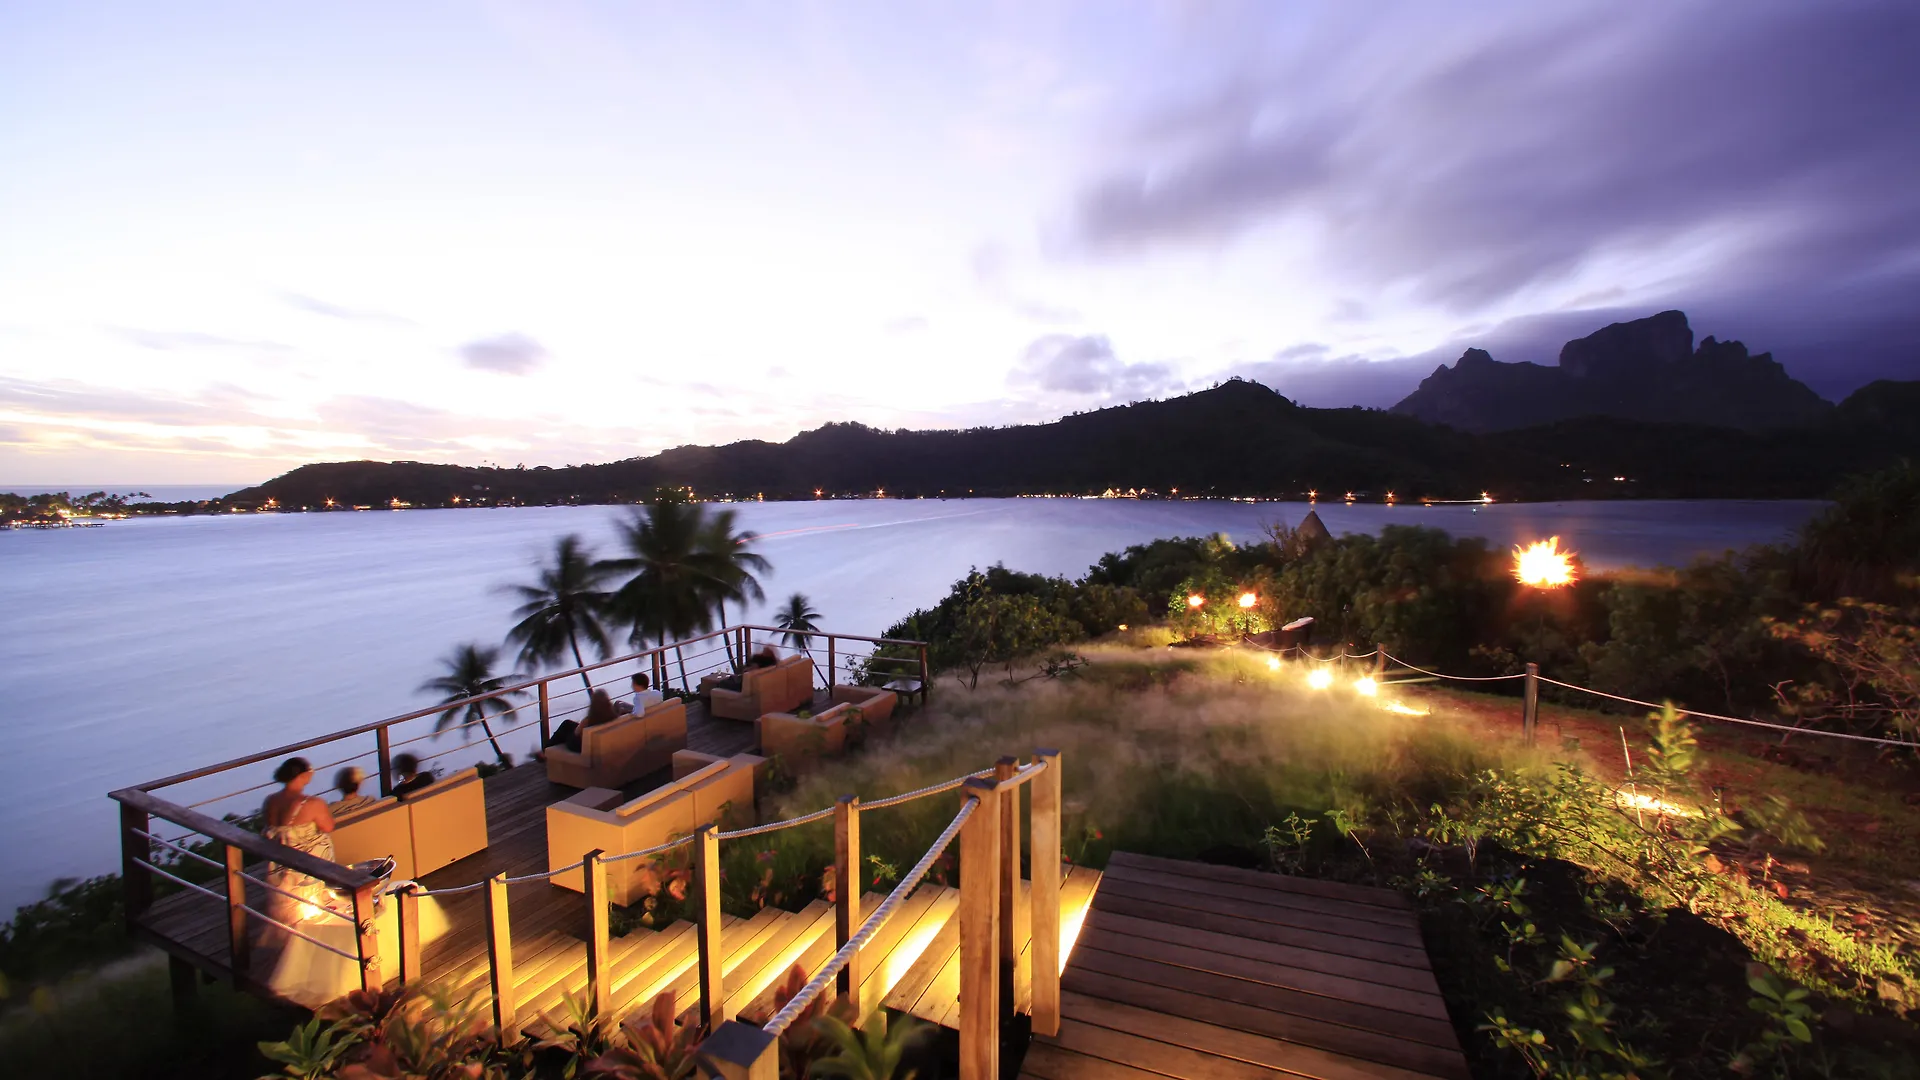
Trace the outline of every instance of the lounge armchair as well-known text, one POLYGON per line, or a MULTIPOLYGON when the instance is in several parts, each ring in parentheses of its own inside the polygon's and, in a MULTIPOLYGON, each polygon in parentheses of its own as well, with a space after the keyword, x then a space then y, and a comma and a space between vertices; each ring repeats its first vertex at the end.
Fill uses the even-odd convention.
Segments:
POLYGON ((778 756, 789 769, 806 760, 839 754, 845 749, 848 732, 846 727, 855 706, 843 703, 805 717, 793 713, 777 712, 762 716, 758 722, 761 754, 770 757, 778 756))
POLYGON ((610 722, 581 730, 581 748, 577 753, 561 745, 547 748, 545 757, 546 776, 552 782, 578 788, 619 788, 671 764, 672 754, 687 745, 686 706, 681 699, 667 699, 648 708, 642 715, 625 714, 610 722))
POLYGON ((881 688, 842 684, 836 684, 829 688, 829 698, 835 704, 850 704, 860 712, 860 722, 873 731, 890 730, 892 717, 900 696, 893 691, 881 688))
POLYGON ((709 715, 722 718, 751 721, 771 712, 794 709, 811 701, 813 694, 812 662, 806 655, 797 655, 780 660, 771 668, 750 668, 741 673, 741 689, 737 691, 715 688, 710 692, 709 715))
MULTIPOLYGON (((657 846, 709 822, 739 826, 757 821, 754 777, 764 758, 743 754, 710 762, 660 788, 629 800, 616 790, 591 788, 546 808, 550 871, 578 861, 587 852, 598 848, 610 856, 657 846)), ((643 897, 652 881, 650 859, 631 859, 607 864, 609 900, 625 906, 643 897)), ((555 874, 550 880, 559 887, 584 892, 584 871, 575 869, 555 874)))
POLYGON ((332 837, 336 862, 347 864, 384 857, 395 859, 394 879, 409 879, 423 876, 488 847, 484 783, 472 767, 438 780, 401 800, 388 796, 364 808, 339 816, 332 837))

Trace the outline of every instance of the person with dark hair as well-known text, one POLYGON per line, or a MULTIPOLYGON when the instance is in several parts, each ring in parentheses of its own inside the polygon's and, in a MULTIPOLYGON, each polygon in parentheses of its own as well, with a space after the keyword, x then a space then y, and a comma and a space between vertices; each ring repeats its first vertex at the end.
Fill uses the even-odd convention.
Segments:
MULTIPOLYGON (((769 645, 764 647, 746 660, 746 669, 761 669, 775 667, 779 662, 773 647, 769 645)), ((741 674, 734 674, 718 680, 706 688, 709 695, 713 689, 722 689, 738 693, 743 687, 743 678, 741 674)))
MULTIPOLYGON (((304 758, 294 757, 282 763, 273 774, 273 779, 284 786, 266 798, 262 809, 263 835, 270 840, 323 859, 334 859, 331 835, 335 822, 325 801, 307 794, 305 788, 312 779, 312 768, 304 758)), ((313 916, 327 903, 326 885, 318 879, 279 864, 269 862, 267 880, 278 892, 268 895, 269 916, 292 924, 313 916)))
POLYGON ((540 750, 536 750, 533 755, 535 759, 545 761, 545 748, 560 745, 577 754, 581 748, 580 732, 583 728, 596 726, 613 721, 622 715, 604 689, 594 689, 591 694, 586 715, 581 722, 565 720, 556 728, 540 750))
POLYGON ((393 757, 393 768, 397 775, 392 788, 392 795, 403 798, 434 783, 436 778, 431 774, 421 772, 418 758, 410 753, 401 753, 393 757))
POLYGON ((636 672, 631 679, 632 695, 628 702, 628 711, 636 715, 644 714, 647 709, 662 702, 664 697, 659 691, 651 689, 651 679, 645 672, 636 672))
POLYGON ((329 810, 336 815, 343 815, 373 805, 377 800, 373 796, 361 794, 360 787, 365 779, 365 773, 360 767, 351 765, 343 768, 336 774, 335 787, 342 797, 329 803, 329 810))

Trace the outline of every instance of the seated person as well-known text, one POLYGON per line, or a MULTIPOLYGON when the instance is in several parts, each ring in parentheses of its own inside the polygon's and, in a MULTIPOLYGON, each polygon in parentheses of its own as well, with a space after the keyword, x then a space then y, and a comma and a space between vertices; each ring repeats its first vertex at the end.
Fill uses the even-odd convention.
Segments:
POLYGON ((420 763, 416 756, 410 753, 403 753, 393 756, 393 766, 397 777, 391 790, 394 796, 404 798, 413 793, 434 783, 436 779, 431 773, 420 772, 420 763))
POLYGON ((586 715, 580 723, 569 720, 563 721, 553 732, 541 749, 534 752, 535 759, 545 761, 545 748, 560 745, 576 753, 581 749, 580 729, 610 722, 622 714, 615 707, 608 694, 603 690, 593 690, 586 715))
POLYGON ((637 715, 642 714, 649 708, 662 702, 663 698, 662 692, 650 688, 650 678, 646 673, 636 672, 631 678, 632 695, 627 702, 627 711, 637 715))
MULTIPOLYGON (((746 663, 747 669, 757 669, 770 668, 777 665, 778 659, 772 646, 766 646, 749 658, 746 663)), ((723 689, 733 692, 739 692, 744 684, 741 674, 735 674, 722 679, 708 687, 709 693, 714 689, 723 689)))
POLYGON ((378 801, 375 797, 360 793, 360 787, 366 778, 364 772, 359 766, 348 766, 336 772, 335 787, 342 797, 328 804, 333 815, 346 814, 373 804, 378 801))

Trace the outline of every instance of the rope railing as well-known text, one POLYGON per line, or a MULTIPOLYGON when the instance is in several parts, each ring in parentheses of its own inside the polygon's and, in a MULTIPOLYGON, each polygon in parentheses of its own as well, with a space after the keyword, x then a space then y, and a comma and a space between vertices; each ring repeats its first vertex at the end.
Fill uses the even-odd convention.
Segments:
POLYGON ((967 798, 959 811, 922 857, 848 940, 805 985, 801 990, 764 1025, 763 1030, 774 1037, 780 1037, 798 1017, 807 1010, 852 958, 890 917, 899 904, 920 884, 936 860, 942 855, 980 803, 978 798, 967 798))
MULTIPOLYGON (((1701 719, 1724 722, 1779 731, 1787 734, 1819 736, 1873 744, 1914 748, 1917 744, 1912 740, 1882 738, 1787 725, 1710 713, 1674 706, 1677 713, 1701 719)), ((1560 681, 1539 675, 1540 682, 1658 711, 1662 705, 1609 693, 1560 681)))
POLYGON ((1404 668, 1437 678, 1462 682, 1492 682, 1526 678, 1525 673, 1518 673, 1494 676, 1457 676, 1429 670, 1409 663, 1382 651, 1381 655, 1390 661, 1404 668))
POLYGON ((293 926, 265 913, 246 905, 241 905, 242 910, 322 949, 335 954, 357 965, 363 964, 362 958, 356 954, 347 952, 307 934, 293 926))
POLYGON ((604 857, 601 861, 605 863, 610 863, 651 856, 664 853, 678 847, 689 844, 694 838, 694 834, 687 834, 663 844, 633 852, 604 857))
POLYGON ((962 785, 969 779, 992 777, 996 770, 988 768, 911 791, 867 802, 863 801, 860 806, 863 811, 886 808, 914 800, 929 795, 951 790, 962 785))
POLYGON ((789 819, 719 833, 718 838, 724 840, 739 839, 777 831, 831 818, 836 811, 832 806, 821 810, 789 819))

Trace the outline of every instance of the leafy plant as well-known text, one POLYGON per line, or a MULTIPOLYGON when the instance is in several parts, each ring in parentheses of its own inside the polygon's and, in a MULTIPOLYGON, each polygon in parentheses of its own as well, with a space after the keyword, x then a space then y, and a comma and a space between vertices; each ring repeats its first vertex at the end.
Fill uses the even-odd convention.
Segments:
POLYGON ((1758 1040, 1743 1049, 1730 1065, 1733 1070, 1750 1076, 1762 1061, 1771 1062, 1782 1076, 1786 1074, 1785 1055, 1794 1046, 1813 1042, 1811 1022, 1816 1014, 1808 1002, 1809 990, 1785 982, 1763 964, 1754 963, 1748 966, 1747 983, 1755 996, 1749 1000, 1749 1007, 1763 1016, 1766 1022, 1758 1040))
POLYGON ((675 995, 668 990, 656 997, 643 1017, 629 1017, 607 1049, 583 1064, 583 1076, 608 1080, 683 1080, 694 1073, 696 1062, 695 1051, 701 1039, 701 1031, 696 1024, 681 1022, 675 1015, 675 995))
POLYGON ((613 1019, 598 1012, 590 995, 584 990, 577 994, 569 992, 563 995, 560 1016, 542 1016, 549 1030, 548 1034, 536 1041, 535 1050, 557 1050, 567 1054, 567 1060, 561 1075, 569 1080, 575 1076, 582 1065, 605 1054, 615 1046, 621 1029, 613 1019))
POLYGON ((343 1055, 360 1041, 358 1035, 336 1023, 317 1015, 306 1023, 295 1027, 286 1040, 277 1042, 258 1042, 258 1048, 263 1056, 281 1065, 281 1070, 262 1079, 323 1080, 330 1077, 343 1055))
POLYGON ((820 1034, 837 1048, 839 1052, 812 1062, 808 1076, 841 1077, 847 1080, 915 1080, 916 1070, 899 1071, 905 1053, 930 1033, 929 1025, 906 1016, 890 1029, 885 1011, 876 1010, 860 1028, 853 1028, 835 1015, 822 1015, 813 1022, 820 1034))

